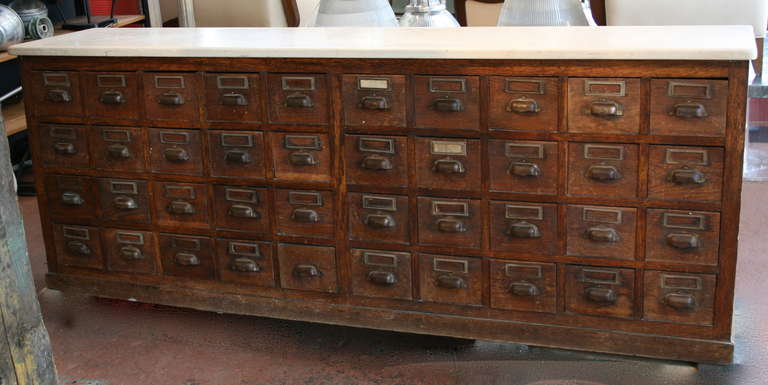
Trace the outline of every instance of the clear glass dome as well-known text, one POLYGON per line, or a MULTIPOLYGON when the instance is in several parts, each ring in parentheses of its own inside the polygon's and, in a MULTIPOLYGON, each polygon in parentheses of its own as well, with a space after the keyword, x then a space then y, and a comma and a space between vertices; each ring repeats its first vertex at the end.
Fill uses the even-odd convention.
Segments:
POLYGON ((460 27, 460 25, 453 15, 446 9, 446 0, 411 0, 409 5, 405 6, 405 12, 400 19, 400 27, 436 27, 440 28, 453 27, 460 27))
POLYGON ((580 0, 505 0, 498 21, 498 26, 587 26, 588 22, 582 6, 580 0))
POLYGON ((319 5, 315 26, 320 27, 348 26, 371 27, 394 27, 398 25, 394 12, 387 0, 322 0, 319 5))

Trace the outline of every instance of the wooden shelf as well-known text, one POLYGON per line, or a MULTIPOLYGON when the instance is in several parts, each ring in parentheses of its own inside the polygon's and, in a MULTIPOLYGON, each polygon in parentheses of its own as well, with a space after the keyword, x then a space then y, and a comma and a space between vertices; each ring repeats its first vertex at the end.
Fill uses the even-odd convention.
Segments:
POLYGON ((6 131, 6 136, 10 136, 14 134, 26 130, 26 125, 25 106, 22 102, 14 104, 2 109, 2 112, 4 119, 6 131))

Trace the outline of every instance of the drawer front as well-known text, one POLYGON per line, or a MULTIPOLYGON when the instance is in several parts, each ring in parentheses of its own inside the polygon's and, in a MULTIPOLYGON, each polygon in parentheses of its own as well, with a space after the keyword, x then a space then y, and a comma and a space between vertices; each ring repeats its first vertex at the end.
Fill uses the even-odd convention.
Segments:
POLYGON ((203 175, 203 155, 202 150, 201 135, 199 131, 189 130, 168 130, 153 128, 149 130, 150 134, 151 158, 151 168, 153 173, 161 173, 185 175, 203 175))
POLYGON ((209 150, 211 176, 220 177, 265 179, 264 141, 263 132, 210 131, 209 136, 209 150))
POLYGON ((216 239, 216 247, 217 269, 221 281, 242 284, 253 285, 263 287, 275 287, 275 274, 273 265, 272 246, 270 242, 259 242, 244 240, 216 239))
POLYGON ((569 143, 568 195, 608 196, 616 198, 637 198, 638 172, 638 145, 631 144, 569 143))
POLYGON ((40 139, 39 140, 41 158, 45 167, 88 168, 90 164, 90 158, 87 133, 88 129, 84 126, 62 125, 41 125, 39 128, 40 139))
POLYGON ((285 124, 296 124, 327 125, 329 121, 328 95, 326 75, 318 74, 268 74, 269 97, 268 106, 270 123, 285 124))
POLYGON ((644 287, 644 320, 695 324, 705 326, 712 326, 714 317, 714 300, 716 285, 716 276, 708 274, 689 274, 675 273, 647 270, 645 274, 644 287))
POLYGON ((350 184, 382 185, 394 187, 406 187, 408 183, 408 170, 407 137, 394 136, 345 135, 346 180, 350 184))
POLYGON ((101 248, 101 237, 97 228, 71 225, 54 225, 54 234, 55 246, 58 260, 62 265, 70 267, 95 269, 102 270, 104 267, 104 257, 101 248))
POLYGON ((420 294, 423 301, 444 303, 460 305, 482 306, 482 264, 480 259, 472 258, 423 254, 419 254, 420 283, 420 294))
POLYGON ((648 197, 652 199, 702 201, 721 201, 724 162, 723 164, 724 153, 722 148, 669 146, 650 146, 649 165, 648 197))
POLYGON ((344 121, 346 126, 357 127, 406 127, 406 83, 405 76, 399 75, 344 75, 342 79, 343 85, 344 121))
POLYGON ((153 182, 153 191, 155 202, 155 216, 157 224, 163 226, 181 226, 195 228, 209 228, 208 190, 207 185, 201 184, 178 183, 172 182, 153 182))
POLYGON ((331 168, 332 164, 331 147, 328 135, 324 134, 304 134, 270 133, 274 162, 275 178, 283 180, 308 181, 326 182, 331 180, 331 168))
POLYGON ((109 271, 143 274, 158 274, 158 245, 155 233, 150 232, 130 230, 110 229, 104 229, 102 233, 104 240, 105 254, 109 271))
POLYGON ((278 189, 275 195, 275 209, 277 217, 278 234, 330 238, 334 237, 335 226, 334 209, 334 196, 332 192, 326 191, 291 190, 278 189))
POLYGON ((535 263, 511 261, 490 260, 490 267, 491 307, 499 309, 551 313, 556 313, 556 294, 557 290, 556 279, 556 268, 554 263, 535 263))
POLYGON ((650 124, 650 133, 654 135, 716 136, 724 136, 725 132, 728 91, 728 80, 663 79, 652 79, 651 83, 650 124))
POLYGON ((475 76, 414 76, 415 100, 415 127, 420 128, 434 128, 463 129, 475 131, 479 131, 479 78, 475 76))
POLYGON ((199 121, 198 92, 198 75, 190 73, 144 73, 143 78, 145 115, 147 119, 152 120, 187 122, 195 122, 199 121))
POLYGON ((85 85, 84 90, 85 107, 88 117, 106 119, 117 119, 138 120, 139 114, 138 77, 137 73, 121 72, 85 72, 83 76, 85 85))
POLYGON ((635 259, 636 225, 636 208, 584 206, 570 205, 567 208, 567 255, 593 257, 606 257, 627 260, 635 259))
POLYGON ((364 193, 348 193, 349 221, 349 239, 356 240, 389 242, 406 244, 410 243, 409 206, 407 196, 383 195, 364 193))
POLYGON ((411 253, 376 250, 351 249, 351 286, 352 294, 367 297, 390 298, 408 300, 412 299, 411 253))
POLYGON ((482 235, 483 229, 481 213, 481 204, 479 200, 418 197, 418 229, 419 243, 424 245, 461 247, 470 248, 480 248, 482 244, 482 235))
POLYGON ((57 72, 41 71, 32 71, 32 83, 27 87, 32 99, 34 112, 39 118, 76 117, 82 118, 83 113, 83 102, 80 95, 80 75, 78 72, 64 71, 57 72))
POLYGON ((99 182, 101 209, 101 218, 106 221, 110 221, 128 223, 150 223, 151 219, 150 208, 150 200, 147 182, 142 180, 108 179, 100 178, 99 182))
POLYGON ((48 213, 52 219, 66 221, 70 219, 79 219, 96 218, 98 214, 99 204, 99 199, 97 191, 97 186, 93 178, 74 176, 69 176, 47 175, 45 179, 48 213))
POLYGON ((95 167, 102 170, 111 171, 144 172, 146 168, 145 154, 148 148, 146 134, 146 130, 138 128, 120 127, 92 127, 90 130, 90 148, 93 150, 91 155, 94 159, 95 167))
POLYGON ((418 137, 415 144, 416 154, 416 172, 418 186, 422 188, 431 188, 457 190, 479 190, 481 183, 481 152, 479 140, 436 138, 424 138, 418 137))
POLYGON ((720 214, 715 212, 696 212, 653 209, 649 209, 647 213, 647 225, 646 260, 690 264, 718 265, 720 225, 720 214))
POLYGON ((568 131, 575 133, 618 134, 638 134, 640 123, 640 79, 612 78, 570 78, 568 82, 568 131))
POLYGON ((261 121, 261 114, 262 110, 260 92, 261 81, 259 74, 215 73, 208 73, 205 77, 205 100, 206 120, 211 121, 242 122, 257 123, 261 121))
POLYGON ((558 111, 560 88, 560 81, 556 78, 514 78, 494 76, 489 78, 490 98, 488 109, 489 128, 501 130, 550 132, 558 131, 558 111))
POLYGON ((164 274, 170 276, 194 279, 207 280, 215 279, 213 242, 210 238, 204 237, 188 236, 172 234, 159 234, 159 247, 164 274))
POLYGON ((553 256, 559 254, 557 214, 557 206, 553 204, 536 204, 524 202, 512 202, 490 201, 491 217, 491 250, 505 251, 553 256))
POLYGON ((280 243, 278 247, 278 255, 281 287, 289 289, 306 290, 311 291, 333 293, 338 292, 335 252, 334 247, 326 247, 280 243))
POLYGON ((559 154, 557 143, 551 142, 519 141, 510 141, 489 139, 488 146, 490 189, 494 191, 498 191, 547 195, 553 195, 557 194, 559 154))
POLYGON ((581 314, 622 318, 632 318, 634 312, 633 308, 634 300, 634 277, 635 271, 631 269, 620 269, 567 265, 566 270, 566 311, 581 314))
POLYGON ((259 233, 270 233, 269 197, 266 188, 256 188, 237 186, 222 186, 218 185, 214 187, 213 208, 216 228, 223 230, 245 231, 259 233))

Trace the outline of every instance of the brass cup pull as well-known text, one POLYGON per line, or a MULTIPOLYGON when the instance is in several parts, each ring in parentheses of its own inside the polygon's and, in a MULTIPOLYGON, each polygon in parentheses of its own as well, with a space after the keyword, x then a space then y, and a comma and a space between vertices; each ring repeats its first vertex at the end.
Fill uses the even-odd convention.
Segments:
POLYGON ((54 103, 68 103, 72 101, 71 94, 67 90, 61 89, 53 89, 48 91, 47 96, 47 101, 54 103))
POLYGON ((299 278, 312 278, 321 277, 322 273, 317 266, 309 264, 299 264, 294 267, 293 271, 293 275, 299 278))
POLYGON ((522 161, 516 161, 510 163, 507 171, 510 175, 521 177, 537 177, 541 175, 541 171, 539 166, 534 163, 522 161))
POLYGON ((239 164, 244 165, 248 164, 252 162, 252 158, 250 154, 246 151, 240 150, 231 150, 226 152, 225 157, 225 162, 232 164, 239 164))
POLYGON ((586 233, 588 239, 595 242, 606 243, 615 243, 620 241, 620 237, 617 231, 613 228, 597 226, 589 228, 586 233))
POLYGON ((184 149, 179 147, 171 147, 163 150, 164 157, 167 161, 175 163, 183 163, 189 161, 190 159, 189 153, 184 149))
POLYGON ((465 169, 461 161, 452 159, 438 159, 433 162, 432 170, 437 173, 444 174, 465 174, 465 169))
POLYGON ((442 218, 437 220, 436 224, 438 231, 446 233, 457 233, 466 232, 467 229, 463 221, 456 219, 442 218))
POLYGON ((257 272, 261 271, 261 268, 256 262, 249 258, 236 258, 230 263, 229 268, 230 270, 235 272, 250 273, 257 272))
POLYGON ((77 150, 74 143, 68 142, 58 142, 53 144, 53 148, 56 153, 60 155, 66 156, 73 155, 77 154, 77 150))
POLYGON ((517 221, 510 224, 505 233, 510 236, 514 238, 532 239, 539 238, 542 236, 540 231, 537 225, 524 221, 517 221))
POLYGON ((221 104, 227 106, 245 106, 249 104, 246 98, 243 94, 235 93, 226 93, 221 95, 221 104))
POLYGON ((591 165, 588 169, 586 174, 590 179, 601 182, 605 182, 614 181, 622 178, 622 174, 617 167, 609 165, 591 165))
POLYGON ((540 292, 537 286, 529 282, 520 281, 510 283, 509 292, 516 296, 526 297, 530 297, 539 296, 540 292))
POLYGON ((139 208, 138 204, 134 198, 127 196, 121 196, 123 195, 114 197, 113 202, 114 207, 120 210, 133 210, 139 208))
POLYGON ((286 106, 293 108, 311 108, 315 106, 311 98, 307 95, 300 94, 298 95, 290 95, 286 97, 286 106))
POLYGON ((107 147, 107 154, 109 158, 116 160, 124 160, 129 159, 133 156, 129 149, 126 145, 118 144, 114 144, 107 147))
POLYGON ((463 289, 467 288, 466 281, 461 277, 445 274, 447 275, 441 275, 437 277, 436 282, 437 286, 441 288, 450 289, 463 289))
POLYGON ((667 305, 678 310, 693 310, 696 306, 696 302, 695 297, 689 294, 675 293, 669 293, 664 296, 663 301, 667 305))
POLYGON ((175 261, 178 265, 185 266, 198 266, 201 264, 200 260, 197 255, 190 253, 183 252, 179 252, 174 256, 175 261))
POLYGON ((532 99, 524 98, 518 98, 510 101, 506 108, 507 112, 512 112, 520 114, 534 114, 539 112, 540 110, 539 106, 536 100, 532 99))
POLYGON ((69 241, 66 243, 66 247, 69 252, 76 255, 85 256, 89 256, 92 254, 92 250, 90 248, 86 243, 79 241, 69 241))
POLYGON ((397 225, 393 217, 387 214, 370 214, 365 217, 364 222, 367 226, 376 229, 380 229, 393 228, 397 225))
POLYGON ((233 204, 228 210, 228 215, 234 217, 238 218, 255 219, 259 219, 261 214, 252 207, 247 205, 237 204, 233 204))
POLYGON ((359 105, 362 109, 366 110, 370 110, 385 111, 390 109, 389 103, 387 98, 382 96, 366 96, 362 97, 359 105))
POLYGON ((119 253, 121 257, 125 260, 129 261, 142 260, 144 256, 141 250, 134 246, 127 245, 121 247, 119 253))
POLYGON ((194 206, 190 203, 185 201, 171 201, 168 205, 166 209, 170 214, 179 215, 194 215, 196 211, 194 206))
POLYGON ((685 119, 689 119, 704 118, 708 117, 708 113, 706 109, 702 104, 696 103, 681 103, 679 104, 675 104, 673 112, 671 114, 679 118, 685 119))
POLYGON ((370 271, 367 276, 368 281, 381 286, 391 286, 397 283, 397 279, 396 275, 392 272, 382 271, 370 271))
POLYGON ((704 174, 700 171, 692 168, 685 167, 678 169, 674 170, 668 175, 668 180, 676 184, 682 185, 691 184, 702 184, 706 182, 706 178, 704 174))
POLYGON ((126 101, 122 92, 118 91, 104 91, 99 97, 99 101, 103 104, 113 105, 117 105, 125 103, 126 101))
POLYGON ((364 157, 361 162, 361 167, 368 170, 375 171, 382 171, 391 170, 393 167, 391 160, 389 158, 379 155, 372 154, 364 157))
POLYGON ((590 287, 585 290, 585 295, 588 301, 604 304, 612 304, 616 302, 617 298, 616 292, 612 289, 599 287, 590 287))
POLYGON ((310 209, 304 209, 298 208, 293 210, 291 214, 291 220, 296 222, 307 223, 319 223, 319 217, 318 213, 314 210, 310 209))
POLYGON ((464 110, 464 106, 462 100, 455 98, 448 98, 446 99, 437 99, 433 101, 432 105, 435 110, 439 112, 460 112, 464 110))
POLYGON ((184 98, 181 94, 174 92, 167 92, 162 94, 158 97, 157 102, 162 105, 175 106, 184 104, 184 98))
POLYGON ((77 193, 68 191, 61 194, 61 203, 68 206, 82 206, 85 202, 81 195, 77 193))
POLYGON ((613 118, 623 116, 623 106, 619 103, 614 101, 608 100, 597 100, 590 103, 589 114, 596 117, 607 118, 613 118))
POLYGON ((689 233, 669 233, 666 237, 666 241, 668 245, 674 248, 684 250, 698 249, 701 245, 700 237, 697 234, 689 233))
POLYGON ((292 152, 289 156, 289 162, 294 166, 313 166, 318 165, 319 162, 313 153, 300 151, 301 152, 292 152))

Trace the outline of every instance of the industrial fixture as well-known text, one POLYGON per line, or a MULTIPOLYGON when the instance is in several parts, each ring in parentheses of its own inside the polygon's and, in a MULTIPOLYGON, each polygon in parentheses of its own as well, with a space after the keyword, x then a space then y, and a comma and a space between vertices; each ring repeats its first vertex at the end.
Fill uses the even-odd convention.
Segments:
POLYGON ((391 6, 387 0, 320 0, 315 26, 322 27, 347 26, 372 27, 397 27, 397 20, 391 6))
POLYGON ((9 5, 19 16, 24 23, 25 35, 26 39, 39 39, 53 36, 54 32, 53 24, 48 17, 48 10, 45 4, 39 0, 15 0, 9 5))
POLYGON ((15 11, 8 7, 0 4, 0 51, 4 51, 7 50, 9 46, 23 41, 25 32, 24 29, 24 24, 21 18, 17 15, 15 11))
POLYGON ((505 0, 498 21, 498 26, 587 26, 588 22, 581 3, 579 0, 505 0))
POLYGON ((447 10, 445 0, 411 0, 409 5, 406 6, 405 11, 400 20, 400 27, 459 27, 460 25, 453 15, 447 10))

